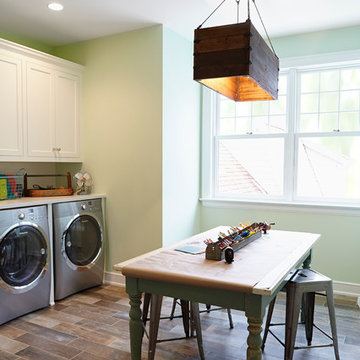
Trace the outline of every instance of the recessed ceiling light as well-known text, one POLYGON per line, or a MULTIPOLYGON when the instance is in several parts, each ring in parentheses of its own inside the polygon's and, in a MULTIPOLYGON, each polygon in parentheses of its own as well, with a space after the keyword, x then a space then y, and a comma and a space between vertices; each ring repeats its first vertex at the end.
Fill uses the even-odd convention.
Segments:
POLYGON ((54 2, 49 4, 48 3, 48 8, 55 11, 61 11, 65 8, 64 7, 63 5, 59 3, 54 2))

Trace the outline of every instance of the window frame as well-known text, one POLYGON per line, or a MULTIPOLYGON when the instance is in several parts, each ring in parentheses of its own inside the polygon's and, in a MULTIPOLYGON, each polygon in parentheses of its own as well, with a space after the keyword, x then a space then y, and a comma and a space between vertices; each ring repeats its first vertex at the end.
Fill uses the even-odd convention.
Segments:
POLYGON ((345 201, 336 199, 326 201, 318 199, 301 197, 296 194, 298 165, 298 146, 299 138, 306 137, 337 136, 360 136, 360 131, 340 132, 336 133, 332 132, 325 133, 321 132, 300 132, 300 83, 299 79, 302 72, 321 71, 328 69, 353 67, 360 66, 360 50, 355 50, 336 53, 332 53, 284 59, 280 60, 280 73, 288 75, 287 88, 287 114, 286 118, 287 132, 272 134, 261 134, 225 136, 216 135, 216 112, 217 108, 216 103, 216 93, 202 86, 202 137, 201 200, 205 206, 215 206, 220 205, 224 207, 252 206, 280 210, 299 209, 306 209, 311 208, 321 212, 338 213, 342 211, 353 213, 360 214, 360 206, 359 201, 350 199, 345 201), (277 137, 284 138, 286 151, 284 157, 284 182, 283 186, 284 192, 283 196, 262 197, 246 195, 239 196, 219 194, 216 191, 217 187, 215 182, 217 178, 217 153, 218 140, 222 138, 249 138, 250 135, 254 138, 266 138, 277 137), (292 167, 287 166, 292 163, 292 167))

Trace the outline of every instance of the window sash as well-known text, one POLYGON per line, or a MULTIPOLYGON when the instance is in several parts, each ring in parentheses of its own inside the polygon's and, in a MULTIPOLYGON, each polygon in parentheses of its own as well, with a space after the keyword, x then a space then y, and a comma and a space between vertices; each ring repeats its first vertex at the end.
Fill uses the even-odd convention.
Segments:
MULTIPOLYGON (((203 87, 203 139, 202 185, 202 197, 208 199, 217 198, 246 201, 248 199, 258 202, 290 203, 294 202, 312 204, 321 204, 325 206, 339 206, 339 204, 353 204, 357 200, 343 199, 334 201, 321 198, 317 199, 313 197, 309 198, 301 197, 296 194, 298 173, 298 146, 299 138, 304 138, 360 136, 360 131, 320 132, 300 132, 300 77, 302 73, 330 70, 339 70, 354 67, 360 67, 360 51, 352 51, 341 54, 326 54, 281 61, 283 69, 287 68, 286 72, 288 77, 287 92, 287 133, 240 135, 218 135, 216 127, 219 108, 216 104, 216 95, 203 87), (216 182, 218 178, 217 168, 218 144, 221 139, 236 139, 249 138, 249 135, 253 138, 283 138, 285 143, 284 174, 284 196, 279 198, 275 197, 266 198, 257 196, 241 196, 218 194, 216 182), (210 114, 209 108, 206 104, 210 104, 218 112, 210 114), (339 63, 344 60, 349 63, 339 63), (210 124, 206 119, 211 119, 210 124)), ((344 92, 348 90, 340 90, 344 92)))

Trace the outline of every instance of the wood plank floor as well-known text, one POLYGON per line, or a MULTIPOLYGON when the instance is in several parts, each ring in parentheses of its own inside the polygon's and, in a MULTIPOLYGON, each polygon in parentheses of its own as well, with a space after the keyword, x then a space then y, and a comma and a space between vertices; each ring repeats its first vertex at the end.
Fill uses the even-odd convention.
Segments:
MULTIPOLYGON (((0 360, 62 360, 66 359, 81 360, 115 360, 130 359, 128 321, 129 304, 127 296, 122 287, 103 286, 87 290, 56 303, 54 307, 49 307, 16 319, 0 327, 0 360)), ((233 310, 234 329, 229 329, 226 311, 221 310, 201 314, 205 355, 207 360, 237 360, 246 358, 247 323, 244 314, 233 310)), ((360 360, 360 309, 353 307, 337 307, 336 310, 341 360, 360 360)), ((156 360, 168 360, 199 359, 195 338, 157 344, 156 360)), ((295 350, 294 360, 324 360, 334 359, 333 348, 319 348, 317 349, 295 350)), ((159 338, 165 338, 183 336, 181 318, 172 320, 162 320, 160 324, 159 338)), ((270 334, 263 355, 264 360, 278 360, 283 358, 283 349, 270 334)), ((328 330, 329 326, 326 306, 316 306, 315 321, 323 330, 328 330)), ((284 302, 280 299, 275 308, 273 320, 281 322, 284 312, 284 302)), ((165 298, 162 310, 164 316, 170 314, 172 299, 165 298)), ((322 334, 314 330, 314 344, 329 341, 322 334)), ((298 342, 304 344, 304 332, 300 325, 298 333, 298 342)), ((143 359, 147 358, 147 340, 144 338, 143 351, 143 359)), ((281 337, 283 332, 279 328, 277 332, 281 337)))

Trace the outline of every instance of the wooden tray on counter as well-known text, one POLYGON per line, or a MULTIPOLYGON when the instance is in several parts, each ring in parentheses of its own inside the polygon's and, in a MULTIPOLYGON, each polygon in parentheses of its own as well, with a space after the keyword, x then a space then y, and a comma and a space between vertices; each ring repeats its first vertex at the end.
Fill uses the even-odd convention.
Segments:
POLYGON ((73 195, 73 190, 71 186, 71 176, 70 172, 66 172, 68 173, 64 175, 60 174, 50 175, 31 175, 25 174, 24 177, 24 196, 29 197, 37 197, 60 196, 68 196, 73 195), (27 178, 30 177, 66 177, 67 179, 67 187, 61 187, 53 189, 28 189, 27 186, 27 178))

